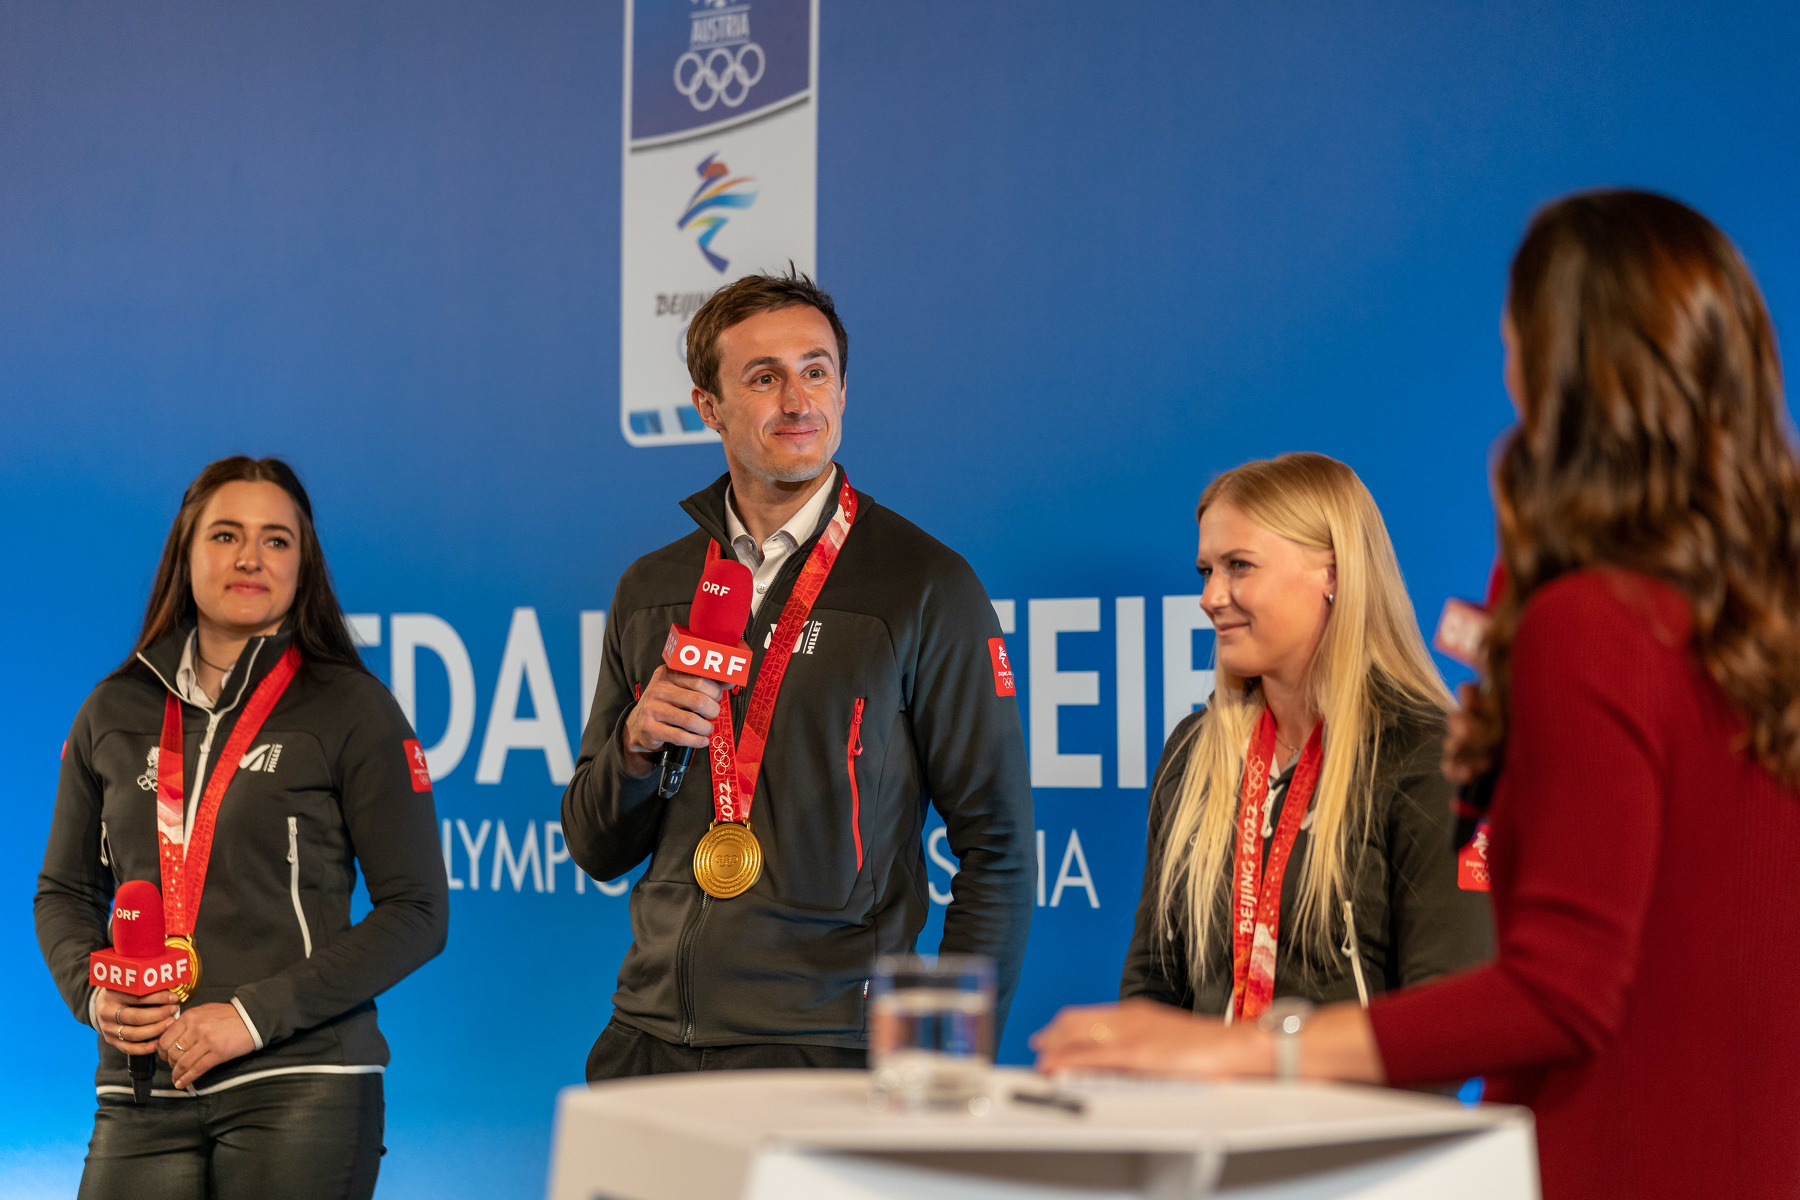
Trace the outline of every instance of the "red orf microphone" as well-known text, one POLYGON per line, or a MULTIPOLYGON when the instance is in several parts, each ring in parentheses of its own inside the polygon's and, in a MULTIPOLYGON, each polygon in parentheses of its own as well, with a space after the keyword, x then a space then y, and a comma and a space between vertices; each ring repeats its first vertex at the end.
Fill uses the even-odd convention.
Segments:
MULTIPOLYGON (((713 679, 734 688, 748 683, 752 653, 742 637, 749 618, 754 581, 751 571, 740 562, 722 557, 709 563, 695 592, 688 626, 672 625, 662 653, 665 665, 672 671, 713 679)), ((658 796, 672 798, 680 788, 693 754, 693 748, 670 745, 664 750, 658 796)))
MULTIPOLYGON (((185 949, 166 946, 163 904, 157 885, 146 880, 129 880, 118 887, 113 904, 113 947, 90 953, 90 981, 94 986, 139 997, 189 984, 190 959, 185 949)), ((156 1059, 153 1043, 149 1053, 128 1056, 135 1103, 147 1102, 156 1059)))
MULTIPOLYGON (((1456 787, 1452 807, 1455 820, 1453 843, 1459 853, 1459 885, 1466 890, 1489 891, 1486 821, 1498 775, 1492 768, 1456 787)), ((1438 650, 1479 673, 1484 667, 1483 654, 1494 613, 1507 581, 1504 560, 1497 558, 1491 572, 1485 604, 1479 606, 1453 597, 1446 602, 1433 643, 1438 650)))

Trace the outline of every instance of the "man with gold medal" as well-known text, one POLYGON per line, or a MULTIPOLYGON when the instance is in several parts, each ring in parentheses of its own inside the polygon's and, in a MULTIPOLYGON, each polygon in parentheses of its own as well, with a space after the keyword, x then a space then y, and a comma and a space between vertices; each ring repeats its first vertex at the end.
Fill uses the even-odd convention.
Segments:
POLYGON ((928 804, 941 814, 958 868, 940 950, 992 956, 999 986, 996 1021, 1003 1021, 1020 968, 1035 892, 1034 836, 1028 771, 1009 663, 992 606, 971 567, 951 550, 854 488, 834 459, 841 438, 847 338, 830 298, 803 275, 743 277, 697 311, 686 336, 694 407, 722 441, 729 473, 682 504, 698 529, 635 562, 618 581, 579 762, 562 804, 563 832, 574 860, 596 879, 611 880, 650 860, 630 896, 634 940, 619 971, 613 1014, 588 1057, 589 1080, 714 1068, 861 1067, 865 1061, 867 977, 877 955, 911 950, 930 908, 922 833, 928 804), (701 574, 719 557, 734 558, 753 574, 749 681, 739 688, 669 669, 661 655, 671 625, 685 625, 701 574), (667 799, 658 794, 660 758, 669 748, 694 748, 692 769, 667 799))

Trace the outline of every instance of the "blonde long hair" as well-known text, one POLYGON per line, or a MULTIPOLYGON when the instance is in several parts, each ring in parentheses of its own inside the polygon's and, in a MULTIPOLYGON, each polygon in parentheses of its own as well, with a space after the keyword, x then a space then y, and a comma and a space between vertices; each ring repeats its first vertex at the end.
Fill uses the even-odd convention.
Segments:
MULTIPOLYGON (((1313 823, 1294 923, 1302 949, 1329 954, 1337 902, 1347 896, 1350 852, 1366 838, 1382 725, 1406 712, 1440 719, 1453 702, 1426 649, 1384 522, 1371 494, 1349 466, 1321 454, 1293 453, 1240 466, 1216 477, 1199 500, 1197 519, 1213 504, 1230 503, 1267 530, 1307 547, 1332 552, 1336 563, 1335 598, 1306 678, 1310 704, 1324 718, 1323 763, 1313 799, 1313 823)), ((1230 926, 1228 893, 1239 793, 1249 738, 1265 707, 1258 679, 1234 676, 1220 669, 1206 717, 1198 725, 1164 841, 1158 887, 1161 932, 1169 942, 1185 933, 1194 983, 1205 978, 1208 942, 1230 926)))

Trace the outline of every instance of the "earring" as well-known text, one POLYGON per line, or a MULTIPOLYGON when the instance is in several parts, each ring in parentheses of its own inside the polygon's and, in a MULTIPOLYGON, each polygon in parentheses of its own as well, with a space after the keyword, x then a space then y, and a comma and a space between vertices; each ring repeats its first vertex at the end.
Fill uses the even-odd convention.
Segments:
POLYGON ((1328 604, 1333 604, 1335 599, 1335 594, 1336 593, 1332 592, 1327 594, 1327 598, 1328 604))

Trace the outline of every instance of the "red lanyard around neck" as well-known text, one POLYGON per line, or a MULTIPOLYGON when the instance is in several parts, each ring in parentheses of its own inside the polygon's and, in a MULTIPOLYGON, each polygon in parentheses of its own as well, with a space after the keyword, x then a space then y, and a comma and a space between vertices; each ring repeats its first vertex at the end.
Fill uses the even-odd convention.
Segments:
POLYGON ((1265 707, 1247 750, 1240 800, 1234 866, 1233 980, 1232 1011, 1233 1019, 1253 1019, 1262 1013, 1272 1001, 1281 912, 1281 896, 1286 867, 1316 786, 1322 763, 1322 723, 1314 727, 1305 745, 1283 801, 1281 817, 1270 844, 1266 868, 1262 857, 1264 809, 1272 779, 1276 724, 1271 712, 1265 707))
POLYGON ((173 937, 191 938, 197 919, 220 803, 243 757, 298 669, 301 655, 291 646, 255 689, 229 736, 206 786, 191 832, 184 829, 185 780, 183 773, 183 736, 181 702, 172 694, 167 695, 157 763, 158 838, 166 935, 173 937))
MULTIPOLYGON (((740 738, 734 735, 731 704, 722 704, 711 735, 710 748, 716 820, 734 822, 748 821, 778 694, 795 647, 854 522, 859 498, 843 473, 835 513, 811 551, 786 602, 761 663, 752 691, 740 738)), ((715 540, 708 545, 707 563, 717 560, 722 551, 715 540)))

